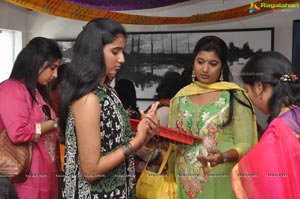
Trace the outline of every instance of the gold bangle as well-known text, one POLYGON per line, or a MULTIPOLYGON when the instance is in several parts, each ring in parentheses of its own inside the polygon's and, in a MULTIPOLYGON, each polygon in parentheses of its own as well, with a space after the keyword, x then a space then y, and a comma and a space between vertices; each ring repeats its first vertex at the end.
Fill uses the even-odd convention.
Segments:
POLYGON ((41 124, 40 123, 36 123, 36 132, 34 140, 34 142, 38 142, 40 138, 41 134, 41 124))

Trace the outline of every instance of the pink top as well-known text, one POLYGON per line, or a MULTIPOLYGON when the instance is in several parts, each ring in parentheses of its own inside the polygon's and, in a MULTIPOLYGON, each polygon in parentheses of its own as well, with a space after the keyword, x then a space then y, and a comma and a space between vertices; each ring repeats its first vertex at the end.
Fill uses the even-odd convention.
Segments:
POLYGON ((300 180, 299 176, 300 170, 300 144, 294 132, 282 118, 278 117, 273 119, 266 131, 265 131, 258 144, 255 145, 239 162, 233 169, 232 174, 232 183, 234 192, 237 198, 248 199, 273 199, 277 198, 284 199, 296 199, 300 198, 300 180))
MULTIPOLYGON (((56 131, 42 135, 38 142, 34 142, 36 131, 36 123, 40 123, 44 121, 44 115, 39 104, 35 102, 32 106, 31 96, 22 82, 14 80, 8 80, 0 84, 0 131, 6 129, 12 142, 17 143, 32 142, 32 161, 29 175, 26 181, 22 183, 15 183, 14 186, 20 199, 58 199, 58 181, 56 175, 57 170, 56 167, 56 158, 55 154, 56 144, 56 131)), ((39 103, 42 105, 46 103, 40 98, 39 103)), ((51 110, 52 117, 55 118, 55 114, 53 110, 51 110)), ((36 88, 36 95, 40 96, 38 91, 36 88)))

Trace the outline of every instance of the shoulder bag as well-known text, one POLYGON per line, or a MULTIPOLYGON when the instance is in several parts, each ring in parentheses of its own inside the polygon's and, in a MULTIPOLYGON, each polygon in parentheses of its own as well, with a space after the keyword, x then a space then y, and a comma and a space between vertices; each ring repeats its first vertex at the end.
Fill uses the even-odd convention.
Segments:
POLYGON ((8 177, 10 179, 14 182, 22 182, 26 180, 26 176, 29 172, 30 167, 31 163, 32 149, 31 143, 17 144, 12 143, 8 135, 6 130, 5 129, 0 132, 0 175, 4 177, 8 177))
POLYGON ((149 170, 147 170, 147 168, 148 162, 146 165, 139 178, 137 182, 136 189, 136 194, 138 199, 176 199, 178 198, 177 193, 177 186, 174 173, 170 173, 168 168, 168 172, 165 174, 163 172, 164 169, 174 148, 174 144, 170 143, 167 152, 163 154, 163 160, 158 172, 157 173, 149 170))

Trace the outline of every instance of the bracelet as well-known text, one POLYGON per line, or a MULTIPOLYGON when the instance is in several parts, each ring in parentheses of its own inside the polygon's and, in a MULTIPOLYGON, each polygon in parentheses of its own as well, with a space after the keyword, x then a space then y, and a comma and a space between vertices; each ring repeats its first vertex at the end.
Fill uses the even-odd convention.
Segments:
POLYGON ((123 155, 126 157, 124 158, 129 158, 131 154, 135 153, 134 152, 133 148, 130 142, 129 142, 124 146, 123 155))
POLYGON ((229 161, 229 159, 226 153, 224 153, 222 154, 223 158, 223 163, 225 163, 229 161))
POLYGON ((34 142, 38 142, 40 138, 41 134, 41 124, 40 123, 36 123, 36 132, 34 140, 34 142))
POLYGON ((53 120, 53 128, 56 128, 54 129, 58 128, 58 123, 57 119, 53 119, 52 122, 53 120))

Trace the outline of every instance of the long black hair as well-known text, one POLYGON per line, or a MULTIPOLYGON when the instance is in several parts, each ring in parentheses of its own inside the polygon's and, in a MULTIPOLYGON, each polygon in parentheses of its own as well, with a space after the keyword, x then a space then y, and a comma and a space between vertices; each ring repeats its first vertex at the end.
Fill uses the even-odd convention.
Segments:
POLYGON ((122 25, 115 21, 105 18, 98 18, 89 22, 80 33, 74 43, 72 60, 64 72, 64 77, 59 89, 59 117, 60 126, 63 132, 65 131, 68 114, 69 104, 90 92, 100 83, 100 79, 105 75, 105 63, 103 49, 105 45, 113 42, 117 35, 121 34, 126 36, 126 32, 122 25))
POLYGON ((44 71, 48 67, 49 67, 57 60, 62 58, 62 54, 58 45, 56 42, 50 39, 41 37, 35 37, 24 47, 18 55, 15 62, 11 73, 9 78, 19 80, 24 82, 26 87, 32 98, 32 102, 36 101, 35 92, 36 87, 41 94, 44 99, 49 102, 50 100, 48 86, 38 84, 38 77, 39 71, 42 67, 44 71), (45 62, 48 62, 45 67, 45 62))
POLYGON ((271 85, 273 88, 272 94, 268 102, 268 108, 270 111, 270 115, 268 119, 269 123, 278 115, 282 106, 288 107, 292 107, 293 105, 300 106, 300 87, 299 80, 283 81, 279 79, 284 75, 293 74, 293 72, 290 61, 283 55, 280 52, 269 51, 265 52, 258 53, 251 57, 242 69, 240 74, 242 81, 246 84, 253 86, 255 82, 261 82, 264 86, 267 84, 271 85))

